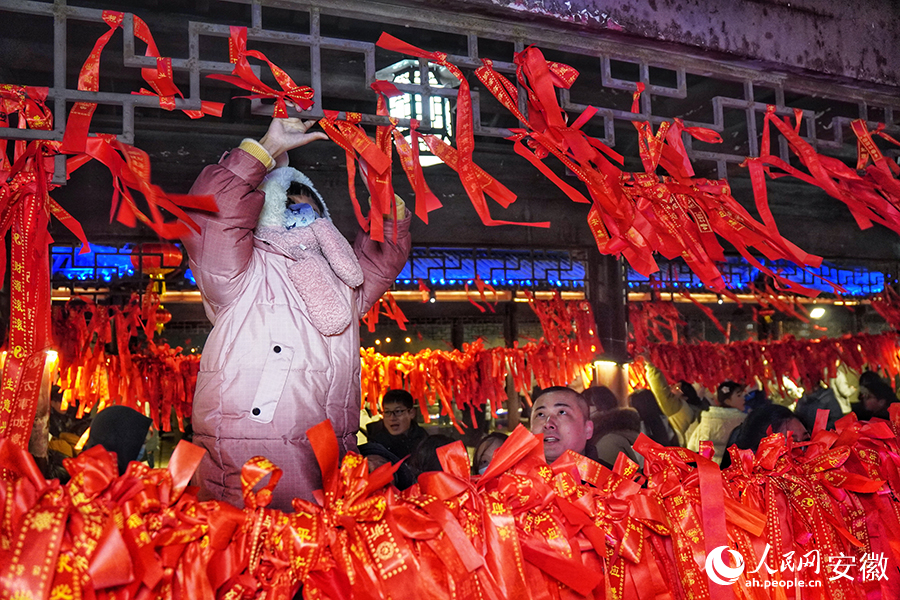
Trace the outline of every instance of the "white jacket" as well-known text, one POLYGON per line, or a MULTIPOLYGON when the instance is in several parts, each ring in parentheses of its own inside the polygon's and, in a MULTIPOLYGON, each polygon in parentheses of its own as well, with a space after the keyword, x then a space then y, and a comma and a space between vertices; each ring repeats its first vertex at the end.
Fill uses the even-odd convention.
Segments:
POLYGON ((700 413, 700 418, 692 428, 687 431, 687 449, 697 452, 701 441, 708 440, 714 442, 715 452, 713 461, 719 464, 725 452, 728 439, 733 429, 744 421, 746 414, 736 408, 712 406, 709 409, 700 413))

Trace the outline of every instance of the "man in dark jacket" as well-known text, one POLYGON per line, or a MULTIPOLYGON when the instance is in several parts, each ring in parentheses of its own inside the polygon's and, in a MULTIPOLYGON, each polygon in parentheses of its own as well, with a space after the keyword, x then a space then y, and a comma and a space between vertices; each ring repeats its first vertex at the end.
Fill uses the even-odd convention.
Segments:
POLYGON ((866 377, 865 373, 860 377, 859 396, 859 403, 853 406, 853 411, 860 420, 869 420, 875 418, 890 420, 889 405, 898 401, 895 392, 887 382, 878 376, 866 377))
POLYGON ((367 435, 369 442, 379 443, 390 452, 399 458, 403 458, 412 454, 419 442, 428 436, 427 432, 417 424, 414 406, 415 402, 411 394, 405 390, 399 389, 392 389, 385 394, 382 400, 382 406, 383 420, 370 423, 367 427, 367 435))

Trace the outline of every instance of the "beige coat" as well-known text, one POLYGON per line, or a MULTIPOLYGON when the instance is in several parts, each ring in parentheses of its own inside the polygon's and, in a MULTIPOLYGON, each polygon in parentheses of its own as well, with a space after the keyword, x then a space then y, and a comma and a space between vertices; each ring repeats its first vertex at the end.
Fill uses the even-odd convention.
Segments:
POLYGON ((662 373, 652 364, 646 362, 645 369, 646 375, 650 389, 654 394, 662 411, 667 417, 672 428, 678 438, 679 445, 686 446, 687 440, 687 431, 699 417, 700 407, 692 405, 674 395, 662 373))
POLYGON ((688 434, 687 449, 697 452, 701 441, 708 440, 714 442, 715 452, 712 460, 719 465, 725 452, 728 439, 732 431, 744 421, 746 414, 736 408, 712 406, 708 410, 701 412, 700 419, 688 434))

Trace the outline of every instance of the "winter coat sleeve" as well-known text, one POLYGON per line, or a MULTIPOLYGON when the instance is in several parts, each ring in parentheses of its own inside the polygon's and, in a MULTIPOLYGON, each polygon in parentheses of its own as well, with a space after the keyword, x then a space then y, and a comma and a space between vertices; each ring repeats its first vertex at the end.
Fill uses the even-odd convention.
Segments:
POLYGON ((681 408, 683 401, 676 397, 671 391, 668 384, 660 370, 650 363, 646 362, 645 367, 645 371, 648 383, 661 409, 666 416, 670 416, 678 412, 681 408))
POLYGON ((648 383, 663 413, 667 418, 678 439, 678 443, 684 447, 687 440, 687 430, 697 418, 697 410, 684 400, 677 397, 673 394, 666 380, 658 368, 648 362, 645 366, 645 370, 648 383))
POLYGON ((219 211, 215 213, 202 213, 192 212, 191 216, 200 227, 200 234, 193 231, 182 240, 189 255, 191 268, 207 303, 215 309, 227 305, 237 296, 243 285, 243 277, 253 252, 253 232, 264 201, 264 194, 256 189, 268 170, 259 159, 240 149, 236 149, 222 157, 218 164, 206 166, 191 188, 190 194, 214 195, 219 211))
POLYGON ((364 274, 364 281, 357 296, 357 307, 360 315, 365 314, 390 287, 407 262, 411 245, 409 230, 412 214, 407 210, 404 218, 397 221, 388 220, 384 221, 384 242, 373 241, 367 232, 360 231, 354 243, 354 249, 364 274), (395 242, 394 238, 395 227, 397 232, 395 242))
POLYGON ((616 432, 612 432, 604 436, 597 441, 595 446, 598 458, 601 463, 612 469, 618 457, 619 453, 623 453, 631 460, 639 464, 641 462, 627 439, 622 435, 616 432))

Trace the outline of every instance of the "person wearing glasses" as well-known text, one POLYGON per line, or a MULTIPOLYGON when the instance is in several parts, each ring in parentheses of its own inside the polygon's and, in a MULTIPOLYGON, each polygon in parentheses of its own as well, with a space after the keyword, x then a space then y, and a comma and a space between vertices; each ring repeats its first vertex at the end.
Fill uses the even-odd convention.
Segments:
POLYGON ((382 400, 382 408, 383 420, 370 423, 367 427, 368 442, 380 444, 394 455, 401 459, 410 455, 421 441, 428 436, 427 432, 418 425, 414 408, 415 402, 413 397, 408 391, 401 389, 393 389, 386 392, 382 400))

